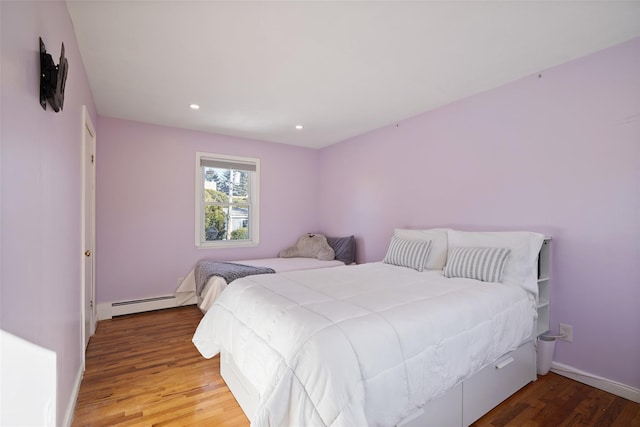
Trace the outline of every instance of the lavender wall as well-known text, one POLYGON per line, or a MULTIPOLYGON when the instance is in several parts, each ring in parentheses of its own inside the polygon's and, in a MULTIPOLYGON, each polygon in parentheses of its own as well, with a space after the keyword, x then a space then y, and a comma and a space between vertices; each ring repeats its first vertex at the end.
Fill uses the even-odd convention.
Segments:
POLYGON ((209 257, 226 260, 275 257, 281 249, 293 245, 302 232, 317 231, 318 224, 319 152, 315 150, 211 134, 108 118, 100 118, 97 146, 97 215, 96 222, 97 302, 111 302, 173 294, 177 286, 177 278, 185 276, 199 258, 209 257), (260 198, 260 243, 258 247, 223 249, 196 249, 194 242, 195 204, 195 154, 199 151, 259 158, 261 163, 260 198))
POLYGON ((57 418, 59 426, 73 402, 73 390, 82 365, 80 275, 82 258, 81 237, 81 158, 82 104, 87 105, 95 124, 96 118, 92 97, 67 9, 64 1, 1 1, 0 5, 1 23, 1 135, 2 146, 1 173, 1 309, 0 320, 2 329, 57 353, 57 418), (45 112, 39 104, 39 52, 38 37, 42 37, 57 64, 60 52, 60 44, 64 42, 69 65, 64 111, 55 114, 50 107, 45 112))
POLYGON ((560 321, 573 325, 574 343, 558 342, 554 360, 640 389, 640 308, 640 74, 640 38, 620 45, 444 107, 324 149, 321 154, 321 210, 325 232, 336 234, 355 233, 359 238, 359 262, 382 259, 394 227, 452 226, 462 229, 508 230, 525 229, 551 234, 554 238, 551 322, 554 331, 560 321))

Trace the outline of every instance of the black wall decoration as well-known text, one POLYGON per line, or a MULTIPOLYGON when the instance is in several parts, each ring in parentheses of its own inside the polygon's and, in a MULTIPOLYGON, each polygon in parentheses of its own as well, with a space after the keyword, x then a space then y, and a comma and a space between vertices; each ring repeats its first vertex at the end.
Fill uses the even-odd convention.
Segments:
POLYGON ((45 111, 47 100, 56 113, 63 109, 65 84, 67 76, 68 62, 65 56, 64 42, 62 44, 59 65, 55 65, 51 55, 46 52, 46 48, 41 38, 40 39, 40 104, 45 111))

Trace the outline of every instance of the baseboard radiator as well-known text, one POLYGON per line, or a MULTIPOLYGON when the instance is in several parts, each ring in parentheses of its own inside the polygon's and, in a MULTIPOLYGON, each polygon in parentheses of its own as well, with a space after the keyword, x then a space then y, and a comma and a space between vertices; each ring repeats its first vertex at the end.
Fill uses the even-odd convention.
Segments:
POLYGON ((109 319, 113 317, 156 310, 170 308, 178 306, 175 295, 169 295, 150 298, 109 303, 102 303, 98 304, 98 320, 102 320, 109 319))

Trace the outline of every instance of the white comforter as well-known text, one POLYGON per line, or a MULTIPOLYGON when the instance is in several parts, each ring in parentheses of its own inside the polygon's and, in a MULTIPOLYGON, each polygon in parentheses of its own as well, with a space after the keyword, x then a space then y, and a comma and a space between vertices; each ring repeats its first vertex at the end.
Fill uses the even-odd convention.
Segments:
POLYGON ((394 425, 429 401, 528 339, 533 331, 534 311, 528 294, 519 287, 461 279, 446 279, 438 272, 421 272, 381 263, 373 263, 356 266, 252 276, 237 280, 228 286, 202 320, 193 338, 196 347, 208 359, 222 350, 230 352, 241 371, 253 382, 261 397, 256 414, 249 414, 254 426, 341 426, 394 425))

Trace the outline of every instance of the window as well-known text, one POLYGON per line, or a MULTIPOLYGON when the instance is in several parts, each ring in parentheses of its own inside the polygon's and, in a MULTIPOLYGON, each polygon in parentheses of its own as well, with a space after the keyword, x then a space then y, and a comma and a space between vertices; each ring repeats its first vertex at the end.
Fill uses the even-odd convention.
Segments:
POLYGON ((215 247, 254 246, 258 244, 259 170, 259 159, 228 156, 198 152, 196 156, 196 247, 215 247))

